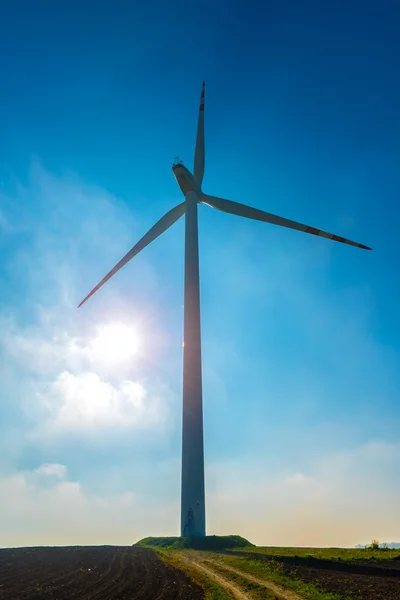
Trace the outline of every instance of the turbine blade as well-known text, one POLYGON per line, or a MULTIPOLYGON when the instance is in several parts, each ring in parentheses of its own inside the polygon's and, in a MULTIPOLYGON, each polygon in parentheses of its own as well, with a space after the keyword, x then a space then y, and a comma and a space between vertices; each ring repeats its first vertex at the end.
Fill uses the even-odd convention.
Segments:
POLYGON ((186 203, 183 202, 172 209, 163 216, 141 239, 113 268, 93 289, 84 299, 79 305, 78 308, 84 304, 88 299, 128 262, 144 248, 158 237, 180 218, 184 213, 186 209, 186 203))
POLYGON ((202 195, 199 201, 224 212, 229 213, 248 218, 273 224, 282 226, 329 239, 367 250, 372 250, 367 246, 319 229, 309 226, 256 209, 243 204, 212 196, 202 195))
POLYGON ((204 131, 204 111, 205 89, 205 82, 203 82, 202 87, 200 102, 197 133, 196 142, 194 162, 194 180, 200 189, 203 178, 205 166, 205 154, 204 131))

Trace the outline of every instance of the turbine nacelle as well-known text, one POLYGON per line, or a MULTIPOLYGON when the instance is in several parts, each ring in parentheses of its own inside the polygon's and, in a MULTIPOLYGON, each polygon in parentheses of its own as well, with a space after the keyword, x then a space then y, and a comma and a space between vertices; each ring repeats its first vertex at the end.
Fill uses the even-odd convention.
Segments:
POLYGON ((182 192, 186 196, 190 192, 194 192, 199 195, 201 195, 201 189, 197 187, 194 178, 193 174, 180 162, 173 165, 172 168, 175 177, 182 192))

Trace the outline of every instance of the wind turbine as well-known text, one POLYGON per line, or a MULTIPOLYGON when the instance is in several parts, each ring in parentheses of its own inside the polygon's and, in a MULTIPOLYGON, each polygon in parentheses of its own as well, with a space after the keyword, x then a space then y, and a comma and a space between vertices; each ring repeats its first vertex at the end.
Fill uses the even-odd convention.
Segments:
POLYGON ((183 416, 182 439, 181 518, 181 536, 205 536, 205 507, 203 427, 201 352, 199 273, 198 238, 198 221, 197 208, 198 204, 204 204, 224 212, 301 231, 367 250, 371 248, 336 235, 232 201, 208 195, 201 190, 205 166, 204 116, 205 84, 203 81, 200 101, 193 174, 177 159, 171 168, 186 200, 165 214, 92 290, 79 305, 80 307, 102 286, 129 261, 185 214, 185 267, 184 290, 184 333, 183 356, 183 416))

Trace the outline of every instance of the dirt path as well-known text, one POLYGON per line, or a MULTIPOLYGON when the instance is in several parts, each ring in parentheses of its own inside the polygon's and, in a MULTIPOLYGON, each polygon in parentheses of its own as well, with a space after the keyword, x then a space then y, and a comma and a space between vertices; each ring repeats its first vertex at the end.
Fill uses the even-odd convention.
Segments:
POLYGON ((256 577, 243 571, 236 569, 232 567, 228 566, 221 562, 220 566, 227 570, 239 575, 244 578, 268 589, 284 600, 302 600, 304 599, 294 592, 286 589, 273 582, 264 580, 256 577))
POLYGON ((210 568, 214 565, 236 574, 245 579, 261 586, 267 589, 283 600, 305 600, 294 592, 288 590, 273 582, 264 580, 245 572, 226 565, 222 560, 212 560, 197 554, 190 557, 185 556, 185 559, 204 571, 217 582, 232 593, 237 600, 250 600, 251 596, 240 588, 240 586, 226 579, 221 575, 210 568))
POLYGON ((230 592, 236 600, 251 600, 251 597, 245 592, 237 585, 226 579, 211 569, 210 569, 203 564, 194 560, 188 560, 189 564, 195 565, 197 569, 201 569, 203 571, 214 581, 215 581, 222 587, 230 592))

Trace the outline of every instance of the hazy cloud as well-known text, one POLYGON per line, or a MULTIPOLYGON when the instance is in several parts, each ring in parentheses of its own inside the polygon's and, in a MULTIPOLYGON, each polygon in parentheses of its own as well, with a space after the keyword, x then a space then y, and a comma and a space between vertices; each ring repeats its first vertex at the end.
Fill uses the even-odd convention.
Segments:
POLYGON ((234 530, 249 537, 254 543, 268 545, 353 546, 358 543, 367 543, 373 538, 388 542, 400 536, 400 522, 398 518, 398 507, 400 503, 400 485, 399 481, 400 445, 376 441, 368 443, 348 452, 339 452, 320 458, 319 463, 307 473, 299 473, 271 476, 264 471, 260 458, 252 466, 234 463, 228 468, 224 465, 216 465, 210 468, 210 482, 213 488, 210 495, 209 523, 213 531, 226 534, 234 530))
MULTIPOLYGON (((271 476, 264 472, 260 461, 252 465, 242 461, 227 461, 222 465, 212 464, 207 467, 207 521, 209 531, 220 534, 240 533, 259 545, 352 546, 358 543, 369 543, 372 538, 390 542, 400 536, 398 513, 400 498, 399 478, 394 478, 400 459, 400 445, 392 445, 377 441, 361 446, 350 452, 336 453, 321 459, 319 465, 308 473, 290 473, 271 476), (388 479, 392 478, 389 494, 387 487, 388 479)), ((31 472, 18 472, 0 479, 0 495, 8 500, 0 515, 0 528, 2 532, 2 545, 37 544, 130 543, 147 534, 172 535, 178 534, 178 489, 171 500, 162 500, 164 509, 160 510, 160 493, 172 477, 175 488, 179 479, 179 460, 169 464, 154 466, 153 494, 143 494, 140 483, 134 487, 137 491, 118 494, 102 493, 93 494, 80 482, 69 479, 62 465, 43 465, 31 472), (41 481, 46 474, 51 484, 41 481), (42 479, 31 478, 35 474, 42 474, 42 479)))
POLYGON ((58 464, 49 463, 45 463, 36 469, 35 468, 35 473, 39 475, 43 475, 47 477, 54 477, 58 479, 64 479, 67 475, 67 469, 64 465, 58 464))
POLYGON ((143 499, 137 500, 133 493, 124 493, 116 496, 91 494, 78 482, 64 479, 60 481, 55 477, 53 485, 43 485, 39 482, 32 481, 30 472, 21 472, 8 477, 0 477, 0 496, 7 499, 0 514, 1 546, 39 545, 98 544, 108 543, 121 544, 131 544, 147 534, 150 529, 167 534, 176 517, 176 507, 164 503, 163 511, 151 504, 147 506, 143 499))

